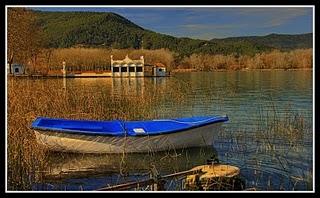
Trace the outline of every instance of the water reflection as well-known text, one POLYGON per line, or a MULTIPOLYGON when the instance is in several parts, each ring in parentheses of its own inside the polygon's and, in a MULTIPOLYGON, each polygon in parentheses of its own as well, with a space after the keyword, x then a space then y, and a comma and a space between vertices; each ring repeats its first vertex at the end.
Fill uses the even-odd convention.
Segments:
POLYGON ((147 92, 155 92, 160 89, 166 88, 168 78, 162 77, 164 78, 155 78, 150 78, 85 78, 63 79, 62 88, 71 90, 75 88, 80 88, 85 89, 94 93, 101 90, 109 92, 111 96, 120 97, 130 95, 143 95, 147 92))
POLYGON ((63 89, 66 90, 67 88, 67 79, 65 78, 63 78, 63 89))
POLYGON ((112 95, 115 96, 134 95, 143 95, 145 91, 145 82, 144 78, 112 78, 112 95))
POLYGON ((102 175, 107 176, 115 173, 129 175, 131 174, 148 173, 152 167, 162 174, 167 174, 191 169, 195 166, 205 164, 207 159, 214 157, 216 158, 217 154, 216 150, 212 147, 201 147, 197 148, 193 148, 174 150, 160 152, 148 153, 126 154, 88 154, 66 153, 59 153, 55 152, 49 153, 48 167, 45 173, 45 177, 47 180, 58 179, 63 179, 75 177, 92 177, 96 175, 102 175))
POLYGON ((160 87, 166 86, 167 80, 169 78, 165 77, 152 77, 151 80, 152 81, 154 86, 162 86, 160 87))

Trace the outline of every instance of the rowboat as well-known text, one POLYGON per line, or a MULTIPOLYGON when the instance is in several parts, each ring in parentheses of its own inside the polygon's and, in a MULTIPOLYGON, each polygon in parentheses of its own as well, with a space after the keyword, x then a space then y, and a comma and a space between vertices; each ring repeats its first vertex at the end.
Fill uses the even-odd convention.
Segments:
POLYGON ((228 116, 201 116, 199 117, 194 117, 171 119, 161 119, 153 120, 131 121, 115 120, 107 121, 85 120, 76 120, 38 117, 32 124, 31 128, 34 130, 36 137, 38 143, 45 145, 48 149, 56 151, 82 153, 139 153, 160 151, 184 148, 208 146, 213 144, 214 133, 218 132, 221 128, 222 123, 228 121, 228 116))

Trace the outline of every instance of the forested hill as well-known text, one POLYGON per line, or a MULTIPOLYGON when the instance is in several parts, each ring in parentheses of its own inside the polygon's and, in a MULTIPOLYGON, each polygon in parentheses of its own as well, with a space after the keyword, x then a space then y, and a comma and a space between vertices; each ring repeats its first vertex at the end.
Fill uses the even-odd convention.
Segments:
POLYGON ((127 19, 117 14, 113 13, 85 12, 46 12, 36 11, 38 23, 44 30, 46 38, 47 47, 62 48, 78 46, 116 48, 121 49, 130 48, 141 49, 139 48, 150 49, 168 48, 181 56, 191 55, 193 53, 218 54, 247 54, 252 55, 258 52, 268 51, 275 48, 282 48, 288 46, 292 48, 298 48, 307 46, 312 47, 303 39, 295 39, 297 35, 287 36, 283 41, 280 36, 275 38, 271 35, 266 37, 272 39, 273 46, 267 39, 262 39, 254 37, 248 37, 221 39, 214 39, 210 41, 204 40, 185 38, 179 38, 154 32, 143 28, 133 23, 127 19))
POLYGON ((230 42, 245 41, 252 42, 263 45, 275 48, 282 49, 289 49, 308 48, 312 48, 313 42, 312 33, 308 33, 304 34, 298 34, 294 35, 284 34, 271 34, 264 36, 258 36, 238 37, 233 37, 222 39, 213 39, 210 41, 217 41, 230 42))
POLYGON ((46 34, 49 46, 52 47, 70 47, 78 44, 91 45, 121 47, 125 48, 130 47, 138 47, 138 40, 142 35, 145 30, 119 15, 112 13, 84 12, 36 12, 39 23, 43 28, 46 34))

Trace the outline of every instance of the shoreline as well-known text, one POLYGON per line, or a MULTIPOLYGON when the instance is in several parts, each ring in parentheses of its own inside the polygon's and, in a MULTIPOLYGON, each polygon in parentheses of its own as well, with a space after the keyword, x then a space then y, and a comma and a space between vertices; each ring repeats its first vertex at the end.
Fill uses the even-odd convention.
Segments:
MULTIPOLYGON (((86 75, 89 73, 85 73, 83 74, 70 74, 65 77, 61 74, 51 74, 47 75, 35 74, 22 74, 16 75, 12 74, 8 74, 6 75, 10 78, 112 78, 112 76, 111 75, 107 75, 103 73, 94 75, 95 74, 86 75)), ((175 69, 171 71, 170 70, 170 74, 183 73, 187 73, 206 72, 208 73, 213 72, 233 72, 242 71, 246 72, 255 71, 301 71, 311 71, 314 69, 312 68, 296 68, 292 69, 245 69, 235 70, 221 69, 209 71, 199 71, 195 69, 175 69)), ((146 77, 153 77, 151 76, 143 76, 146 77)))
POLYGON ((199 72, 222 72, 239 71, 311 71, 314 69, 312 68, 302 68, 286 69, 282 69, 276 68, 278 69, 240 69, 236 70, 226 69, 220 69, 209 71, 199 71, 195 69, 175 69, 170 72, 171 73, 182 73, 199 72))

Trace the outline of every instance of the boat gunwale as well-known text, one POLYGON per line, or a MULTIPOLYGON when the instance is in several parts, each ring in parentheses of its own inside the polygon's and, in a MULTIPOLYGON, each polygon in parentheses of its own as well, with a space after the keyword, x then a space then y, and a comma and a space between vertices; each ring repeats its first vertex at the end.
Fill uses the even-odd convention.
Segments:
MULTIPOLYGON (((221 115, 220 119, 211 121, 212 122, 207 122, 200 124, 191 126, 186 128, 173 130, 172 131, 164 132, 151 133, 139 134, 131 135, 133 134, 128 134, 128 132, 125 128, 123 133, 120 135, 109 134, 104 132, 92 132, 87 131, 75 130, 56 128, 52 128, 38 127, 31 126, 31 129, 38 131, 46 132, 47 131, 60 133, 73 134, 82 135, 101 136, 120 137, 139 137, 152 136, 165 135, 174 133, 178 133, 185 132, 192 129, 199 128, 209 125, 215 124, 228 121, 229 120, 228 116, 224 116, 223 118, 221 115)), ((39 123, 38 119, 37 121, 36 119, 35 123, 39 123)), ((94 121, 96 120, 91 120, 94 121)))

